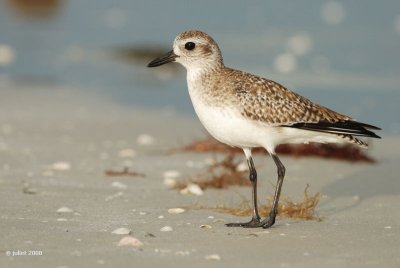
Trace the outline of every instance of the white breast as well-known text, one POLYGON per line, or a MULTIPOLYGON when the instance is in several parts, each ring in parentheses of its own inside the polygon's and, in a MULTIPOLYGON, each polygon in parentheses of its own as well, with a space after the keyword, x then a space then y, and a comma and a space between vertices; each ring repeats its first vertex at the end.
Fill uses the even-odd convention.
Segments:
POLYGON ((222 142, 232 146, 243 147, 255 147, 262 146, 259 142, 262 137, 261 136, 260 127, 242 117, 239 111, 233 107, 217 107, 208 105, 203 99, 200 94, 201 94, 200 90, 194 88, 189 85, 189 93, 196 113, 202 123, 207 130, 213 137, 222 142))

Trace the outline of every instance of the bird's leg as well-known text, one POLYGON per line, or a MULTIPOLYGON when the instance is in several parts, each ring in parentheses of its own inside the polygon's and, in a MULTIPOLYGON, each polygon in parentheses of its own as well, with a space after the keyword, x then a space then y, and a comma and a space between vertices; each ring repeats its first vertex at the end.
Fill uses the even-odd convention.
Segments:
POLYGON ((257 174, 253 161, 252 157, 250 157, 247 161, 249 166, 250 174, 249 178, 251 182, 252 186, 252 199, 253 207, 252 218, 251 222, 258 223, 259 223, 261 218, 260 217, 258 212, 257 197, 257 174))
POLYGON ((285 168, 283 164, 281 162, 277 155, 273 154, 271 154, 272 157, 277 167, 278 178, 273 202, 270 213, 269 214, 267 218, 261 222, 261 226, 264 228, 268 228, 272 226, 275 222, 275 218, 276 218, 279 199, 283 182, 283 181, 285 174, 285 168))
POLYGON ((258 212, 257 199, 257 174, 256 170, 254 166, 253 160, 251 155, 251 151, 247 149, 247 150, 248 151, 244 150, 246 155, 248 165, 250 173, 249 179, 250 179, 252 187, 252 199, 253 207, 252 218, 249 222, 243 223, 230 223, 226 224, 226 226, 231 227, 239 227, 251 228, 260 227, 261 225, 260 217, 258 212))

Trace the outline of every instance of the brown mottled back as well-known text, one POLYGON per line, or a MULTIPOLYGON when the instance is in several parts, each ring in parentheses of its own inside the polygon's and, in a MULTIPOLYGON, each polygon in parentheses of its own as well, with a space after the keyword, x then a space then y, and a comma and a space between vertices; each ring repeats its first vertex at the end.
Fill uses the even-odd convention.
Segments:
POLYGON ((247 73, 227 68, 222 70, 224 76, 229 78, 229 83, 233 85, 235 95, 238 99, 242 115, 247 118, 277 126, 282 125, 289 125, 300 122, 311 123, 317 123, 321 121, 332 122, 351 120, 351 118, 314 103, 307 99, 289 90, 276 82, 269 80, 247 73))

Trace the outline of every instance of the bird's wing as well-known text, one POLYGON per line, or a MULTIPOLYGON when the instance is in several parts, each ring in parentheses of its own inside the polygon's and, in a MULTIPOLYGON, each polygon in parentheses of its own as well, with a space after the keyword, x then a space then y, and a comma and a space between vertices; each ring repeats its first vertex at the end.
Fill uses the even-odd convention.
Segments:
POLYGON ((367 129, 372 129, 379 130, 380 128, 367 124, 355 121, 350 117, 336 112, 313 102, 289 90, 276 82, 251 75, 246 74, 247 79, 243 78, 234 80, 235 92, 241 105, 241 112, 244 117, 257 121, 261 121, 273 126, 291 127, 296 128, 327 133, 342 135, 362 136, 380 138, 380 137, 367 129))
POLYGON ((250 76, 246 75, 247 79, 238 79, 234 82, 236 94, 241 105, 241 111, 242 115, 253 120, 264 122, 274 126, 289 126, 298 123, 317 123, 323 121, 333 123, 351 120, 351 118, 314 103, 307 99, 289 90, 276 82, 255 76, 250 76))

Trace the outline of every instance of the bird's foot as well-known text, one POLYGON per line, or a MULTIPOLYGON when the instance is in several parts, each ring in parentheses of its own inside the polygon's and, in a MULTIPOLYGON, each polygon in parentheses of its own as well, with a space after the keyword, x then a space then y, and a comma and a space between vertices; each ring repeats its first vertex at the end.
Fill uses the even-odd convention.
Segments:
POLYGON ((262 221, 261 220, 260 226, 265 229, 268 228, 269 228, 274 225, 276 216, 275 212, 274 214, 269 214, 267 218, 262 221))
POLYGON ((225 225, 228 227, 237 227, 250 228, 254 228, 261 227, 262 226, 262 222, 261 222, 259 217, 253 217, 249 222, 241 223, 229 223, 225 225))

